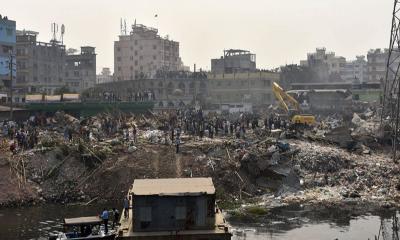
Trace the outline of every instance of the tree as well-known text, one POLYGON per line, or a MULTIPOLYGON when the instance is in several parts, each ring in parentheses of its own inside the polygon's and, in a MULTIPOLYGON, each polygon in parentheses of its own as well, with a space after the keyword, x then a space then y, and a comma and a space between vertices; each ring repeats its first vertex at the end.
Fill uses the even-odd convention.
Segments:
POLYGON ((61 95, 65 93, 73 93, 73 91, 72 91, 67 87, 69 86, 63 86, 59 88, 54 91, 54 94, 57 95, 61 95))

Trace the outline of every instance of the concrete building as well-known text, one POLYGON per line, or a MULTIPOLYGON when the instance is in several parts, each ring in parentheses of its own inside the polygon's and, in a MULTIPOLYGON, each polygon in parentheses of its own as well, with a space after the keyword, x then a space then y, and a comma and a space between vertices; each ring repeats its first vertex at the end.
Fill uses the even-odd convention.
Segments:
POLYGON ((207 98, 209 93, 209 89, 207 77, 205 73, 199 72, 194 73, 188 72, 170 72, 167 74, 161 75, 157 75, 153 78, 111 82, 107 83, 97 84, 94 89, 91 89, 88 94, 90 94, 89 98, 93 98, 93 100, 105 100, 103 98, 113 94, 118 99, 122 101, 155 101, 155 108, 174 108, 181 107, 194 102, 195 101, 205 101, 207 98))
POLYGON ((96 56, 94 47, 81 47, 81 54, 66 54, 66 46, 57 41, 53 40, 48 43, 37 41, 38 32, 24 31, 17 32, 17 49, 16 53, 17 65, 17 70, 18 74, 16 82, 16 88, 22 93, 40 93, 53 94, 56 89, 66 86, 71 90, 76 92, 80 92, 84 89, 89 88, 94 86, 96 82, 96 56))
POLYGON ((224 50, 224 56, 221 56, 221 58, 211 60, 211 72, 217 74, 226 73, 230 73, 251 72, 256 71, 256 55, 249 52, 250 51, 244 50, 231 49, 229 50, 224 50))
POLYGON ((326 48, 317 48, 315 53, 309 53, 306 60, 299 61, 301 66, 307 66, 311 68, 317 76, 319 82, 339 81, 344 80, 340 77, 345 74, 346 70, 346 60, 344 57, 338 56, 333 52, 326 52, 326 48))
MULTIPOLYGON (((10 69, 9 65, 10 59, 10 54, 15 55, 16 37, 16 22, 0 15, 0 91, 6 91, 10 83, 10 69)), ((15 71, 14 74, 15 77, 15 71)))
POLYGON ((134 24, 129 35, 120 35, 119 40, 114 42, 114 75, 116 81, 133 80, 148 78, 153 78, 158 71, 178 71, 181 67, 181 59, 179 53, 179 42, 174 41, 158 36, 158 29, 147 27, 141 24, 134 24))
POLYGON ((356 60, 351 61, 347 61, 345 67, 343 72, 342 70, 341 78, 346 82, 352 82, 356 84, 361 83, 367 82, 368 80, 368 70, 367 61, 365 60, 365 56, 358 56, 357 55, 356 60))
MULTIPOLYGON (((368 52, 367 56, 368 66, 368 82, 374 83, 373 82, 377 83, 379 82, 384 83, 386 75, 386 69, 388 57, 389 52, 388 49, 380 50, 382 49, 372 49, 368 52)), ((396 65, 400 64, 400 53, 393 51, 391 58, 391 62, 396 65)), ((393 80, 394 76, 392 73, 389 75, 393 80)))
POLYGON ((241 73, 232 73, 220 74, 212 73, 208 74, 209 88, 209 101, 215 104, 238 103, 250 103, 254 106, 265 106, 274 103, 275 99, 272 92, 272 82, 279 82, 280 77, 279 73, 260 71, 241 73))
POLYGON ((309 105, 311 112, 316 113, 327 113, 331 114, 340 113, 348 113, 352 111, 352 93, 350 90, 342 89, 314 89, 310 90, 292 90, 288 91, 288 94, 292 95, 298 100, 299 100, 297 96, 301 96, 302 100, 306 101, 309 105))
POLYGON ((50 43, 41 42, 37 41, 38 32, 28 31, 18 31, 17 36, 16 52, 17 66, 17 73, 16 86, 21 92, 30 93, 43 93, 52 94, 56 89, 65 85, 65 80, 64 75, 66 54, 65 51, 65 46, 55 41, 51 41, 50 43))
POLYGON ((201 240, 205 239, 216 240, 226 240, 231 239, 231 235, 220 211, 215 204, 216 197, 215 193, 215 189, 211 178, 174 178, 172 179, 136 179, 128 195, 132 202, 132 209, 130 211, 128 220, 121 220, 121 225, 118 230, 118 235, 117 239, 168 239, 201 240))
POLYGON ((76 54, 66 55, 65 62, 65 85, 72 91, 76 92, 80 92, 85 89, 93 87, 96 83, 96 58, 95 47, 85 46, 81 48, 81 54, 76 54))
POLYGON ((98 74, 96 77, 96 84, 99 84, 113 82, 113 77, 111 73, 110 68, 103 68, 101 74, 98 74))

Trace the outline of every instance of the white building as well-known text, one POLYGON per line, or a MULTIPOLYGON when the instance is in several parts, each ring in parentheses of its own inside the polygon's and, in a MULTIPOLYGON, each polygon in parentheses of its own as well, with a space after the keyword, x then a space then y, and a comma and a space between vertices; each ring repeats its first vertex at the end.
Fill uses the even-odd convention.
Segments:
POLYGON ((140 24, 134 24, 129 35, 124 34, 119 36, 119 40, 114 42, 114 75, 116 81, 141 79, 146 78, 151 78, 155 76, 157 72, 161 70, 166 71, 177 71, 181 69, 181 59, 179 55, 179 42, 173 41, 167 38, 163 38, 158 35, 158 30, 154 28, 150 28, 140 24))
POLYGON ((356 84, 368 82, 368 70, 367 61, 365 60, 365 56, 358 56, 357 55, 356 60, 346 62, 345 70, 343 71, 341 75, 342 79, 346 82, 352 82, 356 84))
POLYGON ((103 68, 101 74, 97 75, 96 78, 96 84, 99 84, 111 82, 113 81, 113 77, 111 73, 110 68, 103 68))
POLYGON ((340 76, 344 73, 346 65, 346 59, 340 56, 336 56, 334 52, 326 52, 326 48, 317 48, 315 53, 309 53, 306 60, 299 61, 301 66, 308 66, 316 73, 318 78, 320 82, 326 82, 334 80, 334 81, 341 80, 340 76))

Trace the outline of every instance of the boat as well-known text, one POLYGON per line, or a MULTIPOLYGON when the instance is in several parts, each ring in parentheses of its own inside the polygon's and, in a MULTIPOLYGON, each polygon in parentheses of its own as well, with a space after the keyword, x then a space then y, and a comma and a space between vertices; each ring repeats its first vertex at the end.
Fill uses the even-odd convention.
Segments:
POLYGON ((65 217, 63 227, 64 225, 64 232, 54 235, 50 236, 48 240, 66 240, 70 239, 79 240, 88 240, 86 239, 95 240, 108 240, 115 239, 116 234, 114 230, 110 228, 107 234, 105 233, 102 219, 97 216, 90 216, 88 217, 66 218, 65 217))

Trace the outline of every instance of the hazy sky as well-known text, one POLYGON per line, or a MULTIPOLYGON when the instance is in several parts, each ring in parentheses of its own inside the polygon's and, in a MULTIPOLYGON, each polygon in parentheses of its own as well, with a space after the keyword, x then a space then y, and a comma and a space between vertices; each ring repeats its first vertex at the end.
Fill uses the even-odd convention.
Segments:
POLYGON ((40 32, 38 40, 49 41, 51 37, 51 22, 67 25, 64 41, 68 47, 78 48, 82 45, 91 45, 96 47, 97 55, 97 68, 108 67, 113 68, 113 41, 117 40, 120 29, 120 18, 125 18, 130 26, 136 18, 137 23, 158 28, 162 36, 169 35, 172 40, 180 41, 180 53, 185 65, 191 66, 195 63, 204 69, 210 69, 210 59, 221 56, 223 49, 236 48, 247 49, 257 54, 257 68, 270 69, 288 63, 297 63, 306 57, 306 53, 314 51, 316 47, 323 47, 349 59, 354 59, 356 55, 365 55, 370 48, 383 48, 388 47, 393 0, 229 0, 62 0, 15 0, 1 2, 0 14, 9 16, 9 18, 17 21, 17 29, 27 29, 40 32), (158 18, 153 17, 158 13, 158 18))

